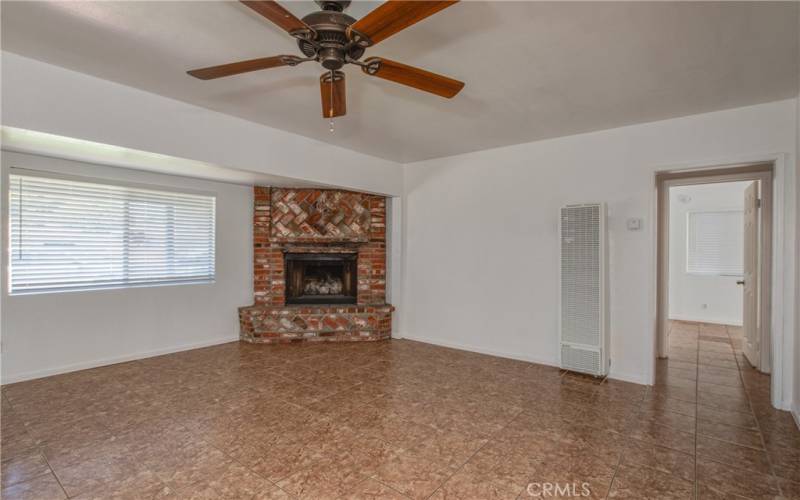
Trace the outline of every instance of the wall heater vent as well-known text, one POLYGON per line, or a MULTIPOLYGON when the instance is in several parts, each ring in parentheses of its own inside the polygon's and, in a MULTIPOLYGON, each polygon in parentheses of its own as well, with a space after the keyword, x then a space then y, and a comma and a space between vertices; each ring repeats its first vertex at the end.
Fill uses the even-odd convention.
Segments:
POLYGON ((610 363, 610 342, 608 318, 607 266, 606 204, 571 204, 561 209, 560 226, 561 258, 560 301, 560 366, 565 369, 600 376, 607 376, 610 363))

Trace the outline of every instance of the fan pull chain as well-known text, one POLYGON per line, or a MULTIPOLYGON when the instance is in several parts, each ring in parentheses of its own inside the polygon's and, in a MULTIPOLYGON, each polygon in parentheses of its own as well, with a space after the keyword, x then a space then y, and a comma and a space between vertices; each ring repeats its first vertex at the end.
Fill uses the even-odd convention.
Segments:
POLYGON ((329 112, 330 120, 329 124, 330 126, 330 133, 334 133, 334 122, 333 118, 334 114, 334 82, 335 84, 334 76, 335 78, 334 70, 331 70, 331 80, 330 89, 331 93, 330 100, 330 108, 329 112))

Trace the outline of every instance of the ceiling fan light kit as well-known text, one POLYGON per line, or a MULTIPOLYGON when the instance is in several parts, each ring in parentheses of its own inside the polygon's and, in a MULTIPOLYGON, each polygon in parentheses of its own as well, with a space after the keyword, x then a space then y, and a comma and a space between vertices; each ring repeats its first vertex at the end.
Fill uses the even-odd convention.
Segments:
POLYGON ((361 59, 368 48, 436 13, 452 5, 458 1, 420 1, 388 0, 358 21, 344 12, 351 2, 347 0, 316 0, 321 9, 299 19, 275 1, 262 1, 240 0, 243 4, 278 26, 297 39, 298 47, 305 57, 282 55, 254 59, 187 71, 189 75, 202 80, 208 80, 282 66, 295 66, 305 62, 316 61, 327 71, 320 76, 320 87, 323 117, 331 119, 346 114, 345 74, 341 69, 346 63, 360 66, 364 74, 377 77, 447 98, 453 98, 464 86, 463 82, 380 57, 361 59))

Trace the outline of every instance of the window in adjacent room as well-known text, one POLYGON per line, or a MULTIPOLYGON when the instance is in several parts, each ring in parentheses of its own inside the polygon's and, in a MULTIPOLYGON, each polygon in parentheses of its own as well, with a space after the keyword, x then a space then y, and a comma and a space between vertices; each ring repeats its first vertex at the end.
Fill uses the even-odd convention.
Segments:
POLYGON ((726 210, 724 211, 698 211, 688 213, 687 233, 687 273, 694 274, 729 276, 741 276, 743 272, 743 212, 739 210, 726 210))
POLYGON ((11 174, 9 180, 9 251, 10 257, 9 290, 11 294, 50 292, 153 285, 213 282, 215 274, 215 197, 211 196, 41 176, 11 174))

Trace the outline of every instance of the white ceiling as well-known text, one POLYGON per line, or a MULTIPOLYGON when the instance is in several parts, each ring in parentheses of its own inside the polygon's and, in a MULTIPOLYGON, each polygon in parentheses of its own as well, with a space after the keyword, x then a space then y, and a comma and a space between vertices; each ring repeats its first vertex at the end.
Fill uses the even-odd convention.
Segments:
MULTIPOLYGON (((489 148, 792 97, 798 95, 798 3, 607 3, 461 2, 370 49, 366 55, 379 55, 466 81, 466 88, 451 101, 361 74, 361 69, 348 65, 348 116, 337 120, 335 134, 321 117, 318 77, 323 71, 315 62, 204 82, 186 76, 187 69, 276 54, 300 54, 292 38, 237 2, 2 2, 2 49, 365 153, 403 163, 489 148)), ((283 2, 298 17, 316 9, 311 2, 283 2)), ((371 10, 377 3, 355 2, 347 12, 358 18, 371 10)))

